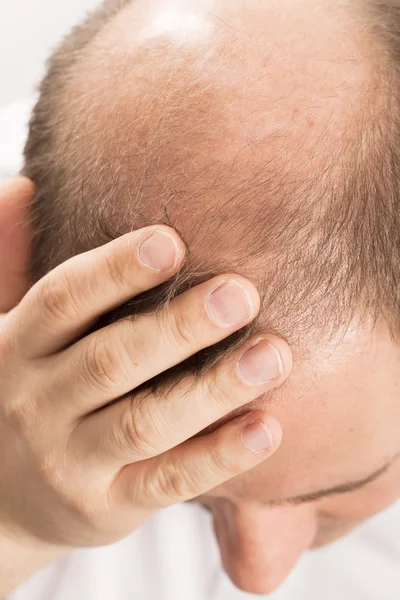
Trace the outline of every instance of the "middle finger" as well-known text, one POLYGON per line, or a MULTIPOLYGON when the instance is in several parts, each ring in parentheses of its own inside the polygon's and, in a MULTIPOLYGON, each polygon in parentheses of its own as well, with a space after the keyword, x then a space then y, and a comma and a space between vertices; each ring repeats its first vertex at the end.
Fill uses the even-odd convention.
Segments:
POLYGON ((200 379, 192 375, 177 381, 165 398, 156 393, 128 397, 82 420, 73 433, 72 444, 74 453, 79 455, 79 463, 90 469, 119 468, 127 464, 152 458, 174 448, 236 409, 254 400, 263 394, 281 385, 291 371, 291 352, 285 340, 269 335, 261 338, 253 337, 241 347, 215 365, 200 379))
POLYGON ((56 409, 73 421, 117 399, 201 350, 222 340, 250 322, 259 311, 259 298, 256 288, 246 279, 234 274, 216 277, 176 297, 168 306, 151 315, 143 315, 133 319, 126 318, 88 336, 50 360, 51 378, 57 385, 57 393, 47 393, 51 403, 57 397, 56 409))

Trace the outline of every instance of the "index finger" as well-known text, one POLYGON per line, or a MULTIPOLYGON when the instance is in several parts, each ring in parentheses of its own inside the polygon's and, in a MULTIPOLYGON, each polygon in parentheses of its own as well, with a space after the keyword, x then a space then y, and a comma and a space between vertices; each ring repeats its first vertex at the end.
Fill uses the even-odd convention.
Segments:
POLYGON ((174 230, 166 226, 154 226, 132 232, 96 249, 72 258, 55 269, 36 284, 27 294, 17 308, 10 313, 5 322, 5 335, 9 334, 9 338, 18 355, 28 359, 39 358, 56 352, 82 335, 101 315, 110 311, 143 292, 159 285, 169 279, 180 269, 185 253, 185 245, 174 230))

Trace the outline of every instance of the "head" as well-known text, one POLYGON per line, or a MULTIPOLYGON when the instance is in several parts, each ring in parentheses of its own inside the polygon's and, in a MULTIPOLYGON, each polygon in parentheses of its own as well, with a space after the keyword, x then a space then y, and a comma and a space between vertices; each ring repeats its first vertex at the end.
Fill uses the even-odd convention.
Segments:
MULTIPOLYGON (((262 308, 254 329, 274 332, 287 339, 294 352, 294 372, 284 387, 245 407, 246 411, 265 406, 282 422, 283 443, 272 459, 198 499, 212 511, 224 565, 236 585, 253 592, 269 592, 283 580, 304 550, 333 540, 395 501, 400 494, 400 324, 398 283, 400 274, 400 188, 399 121, 400 7, 395 0, 320 1, 317 5, 309 0, 234 0, 109 0, 66 40, 52 58, 31 123, 24 172, 38 185, 32 211, 31 280, 36 280, 63 260, 138 227, 165 221, 179 230, 190 251, 180 277, 108 316, 104 322, 157 308, 176 294, 221 271, 239 273, 253 280, 262 295, 262 308)), ((177 379, 187 369, 202 371, 249 334, 245 329, 225 343, 198 355, 151 384, 160 386, 177 379)))

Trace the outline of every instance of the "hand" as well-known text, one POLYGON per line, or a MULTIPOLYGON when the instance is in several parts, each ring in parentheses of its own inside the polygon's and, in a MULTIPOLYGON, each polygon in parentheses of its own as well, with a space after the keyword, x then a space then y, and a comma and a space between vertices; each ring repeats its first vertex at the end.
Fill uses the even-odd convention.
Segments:
POLYGON ((126 319, 84 336, 98 317, 139 294, 164 282, 179 270, 186 249, 174 230, 161 225, 136 231, 88 253, 74 257, 37 283, 0 323, 0 524, 17 536, 21 532, 50 545, 72 547, 108 544, 125 536, 161 507, 191 499, 251 468, 271 455, 280 444, 281 430, 276 420, 260 410, 229 422, 212 433, 192 439, 194 435, 223 416, 282 383, 291 369, 291 353, 286 343, 270 334, 251 339, 199 379, 186 376, 163 398, 156 394, 133 394, 132 390, 203 348, 216 343, 251 321, 259 310, 259 297, 252 283, 236 275, 221 275, 179 296, 158 314, 126 319))

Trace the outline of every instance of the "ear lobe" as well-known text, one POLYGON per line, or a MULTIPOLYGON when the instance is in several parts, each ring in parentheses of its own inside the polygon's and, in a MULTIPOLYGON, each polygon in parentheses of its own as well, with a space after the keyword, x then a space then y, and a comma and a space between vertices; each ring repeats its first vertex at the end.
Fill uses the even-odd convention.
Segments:
POLYGON ((34 184, 28 179, 24 177, 17 177, 6 182, 0 183, 0 313, 9 311, 18 303, 30 287, 28 271, 29 263, 29 254, 31 243, 31 229, 29 223, 29 210, 34 191, 34 184))

